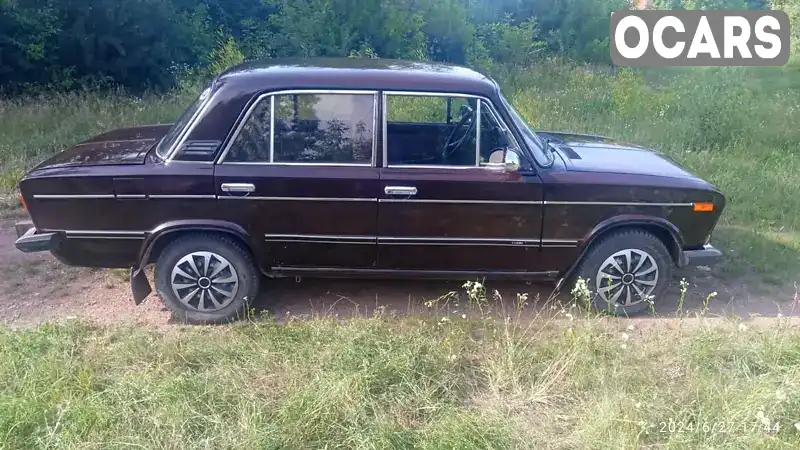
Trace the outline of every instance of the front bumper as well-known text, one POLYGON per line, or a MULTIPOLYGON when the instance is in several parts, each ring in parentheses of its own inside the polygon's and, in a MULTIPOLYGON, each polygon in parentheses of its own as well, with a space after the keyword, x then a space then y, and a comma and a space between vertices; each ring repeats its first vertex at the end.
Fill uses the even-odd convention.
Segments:
POLYGON ((705 244, 702 249, 694 250, 687 250, 683 251, 683 266, 709 266, 717 264, 722 258, 722 252, 709 244, 705 244))
POLYGON ((20 222, 14 225, 18 236, 14 246, 20 251, 28 253, 46 251, 51 251, 56 248, 60 235, 57 233, 38 233, 32 222, 20 222))

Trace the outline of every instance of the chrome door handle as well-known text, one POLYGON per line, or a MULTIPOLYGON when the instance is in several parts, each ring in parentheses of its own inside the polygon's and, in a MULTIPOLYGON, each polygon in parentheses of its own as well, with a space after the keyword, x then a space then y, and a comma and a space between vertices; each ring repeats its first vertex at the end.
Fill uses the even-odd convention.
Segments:
POLYGON ((412 196, 416 195, 418 191, 416 187, 400 186, 386 186, 384 190, 385 194, 390 195, 395 195, 412 196))
POLYGON ((255 191, 255 185, 248 183, 223 183, 221 186, 221 190, 225 192, 232 193, 250 193, 255 191))

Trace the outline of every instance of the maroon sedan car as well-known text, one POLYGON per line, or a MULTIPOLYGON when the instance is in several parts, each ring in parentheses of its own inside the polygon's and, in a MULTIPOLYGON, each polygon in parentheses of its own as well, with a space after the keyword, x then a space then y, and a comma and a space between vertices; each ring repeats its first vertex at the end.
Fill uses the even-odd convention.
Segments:
POLYGON ((21 196, 32 220, 18 225, 17 248, 23 251, 50 251, 67 265, 130 269, 133 298, 139 304, 152 290, 143 269, 155 262, 155 289, 178 319, 193 323, 213 323, 237 318, 257 295, 263 276, 390 276, 471 279, 482 277, 552 280, 588 279, 596 306, 622 315, 641 311, 665 292, 673 266, 713 263, 722 254, 708 243, 726 203, 721 192, 656 151, 596 136, 535 131, 528 126, 491 78, 466 68, 436 63, 354 59, 269 61, 238 66, 217 77, 174 124, 141 126, 109 131, 54 156, 32 169, 20 183, 21 196))

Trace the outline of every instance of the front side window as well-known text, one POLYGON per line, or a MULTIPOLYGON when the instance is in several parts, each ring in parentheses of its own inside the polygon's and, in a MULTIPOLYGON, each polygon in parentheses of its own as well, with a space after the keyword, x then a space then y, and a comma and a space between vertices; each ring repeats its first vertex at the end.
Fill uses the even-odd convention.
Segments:
POLYGON ((235 162, 305 163, 312 164, 347 164, 372 165, 375 116, 375 94, 299 93, 275 95, 263 98, 254 108, 236 137, 225 160, 235 162))
POLYGON ((477 98, 422 95, 387 94, 385 103, 386 113, 386 155, 389 166, 442 166, 473 167, 490 163, 490 156, 498 150, 502 155, 506 149, 516 150, 516 142, 505 125, 498 119, 490 105, 485 101, 477 98))
POLYGON ((387 95, 385 103, 387 121, 386 126, 386 154, 388 165, 475 166, 477 145, 476 137, 477 115, 477 100, 472 98, 413 95, 387 95))

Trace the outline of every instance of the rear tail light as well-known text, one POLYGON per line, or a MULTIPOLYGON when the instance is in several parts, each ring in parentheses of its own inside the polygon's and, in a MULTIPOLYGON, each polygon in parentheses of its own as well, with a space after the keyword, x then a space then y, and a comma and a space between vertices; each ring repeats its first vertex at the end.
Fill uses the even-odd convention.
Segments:
POLYGON ((20 203, 25 211, 27 211, 27 205, 24 198, 22 194, 19 194, 18 198, 19 198, 20 203))
POLYGON ((693 210, 696 212, 713 212, 714 210, 714 204, 710 202, 698 202, 693 204, 693 210))

